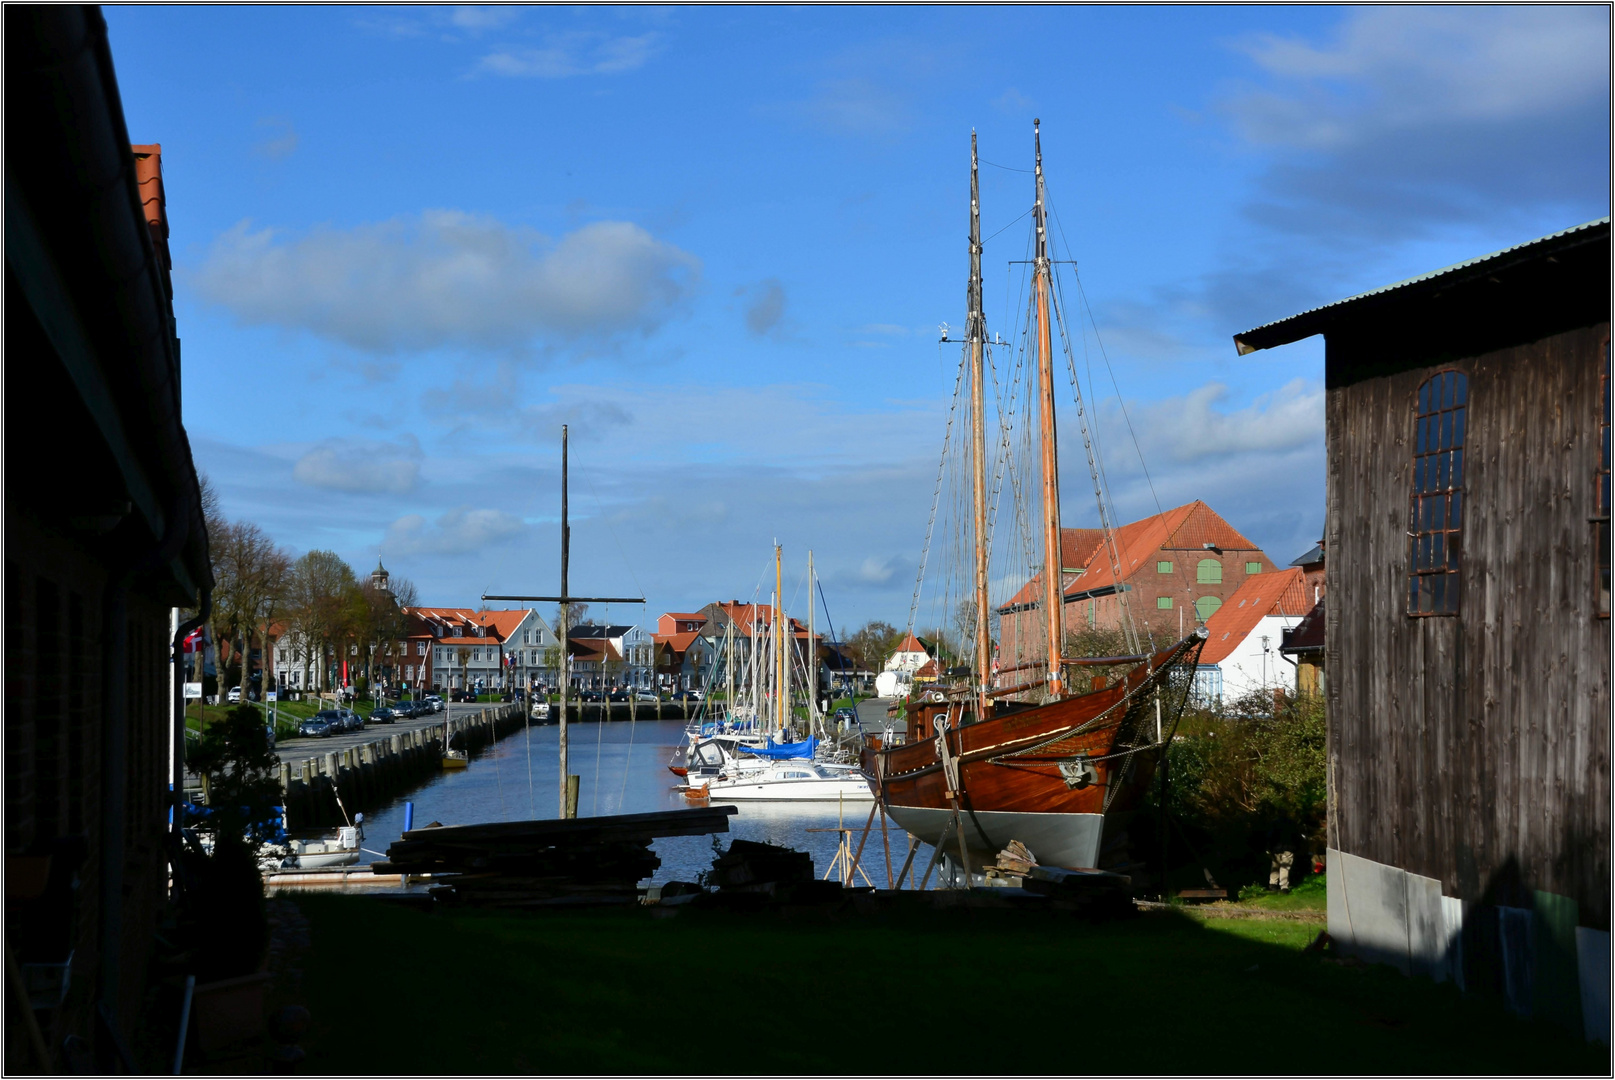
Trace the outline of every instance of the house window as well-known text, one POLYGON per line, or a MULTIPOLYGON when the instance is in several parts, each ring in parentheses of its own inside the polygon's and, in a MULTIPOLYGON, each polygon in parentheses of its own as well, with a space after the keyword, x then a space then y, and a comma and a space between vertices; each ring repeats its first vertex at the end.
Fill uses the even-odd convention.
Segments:
POLYGON ((1202 622, 1208 620, 1222 605, 1221 598, 1214 596, 1201 596, 1194 604, 1199 618, 1202 622))
POLYGON ((1197 584, 1220 584, 1223 579, 1221 560, 1207 558, 1199 561, 1197 568, 1197 584))
POLYGON ((1408 594, 1407 611, 1408 615, 1446 615, 1458 612, 1467 384, 1467 377, 1458 371, 1445 371, 1432 376, 1418 390, 1412 488, 1410 501, 1408 594))
POLYGON ((1203 707, 1213 706, 1220 702, 1222 695, 1222 673, 1218 665, 1199 665, 1196 669, 1191 690, 1191 699, 1194 704, 1203 707))
POLYGON ((1169 561, 1158 561, 1157 566, 1158 573, 1165 574, 1169 574, 1173 572, 1173 562, 1169 561))
POLYGON ((417 656, 426 656, 426 643, 422 641, 417 643, 417 656))
POLYGON ((1599 426, 1600 459, 1597 474, 1595 534, 1598 580, 1598 615, 1605 617, 1610 616, 1611 598, 1610 564, 1611 558, 1610 513, 1611 509, 1611 432, 1610 341, 1604 341, 1605 358, 1600 380, 1601 418, 1599 426))
POLYGON ((1169 596, 1161 596, 1157 598, 1157 608, 1161 610, 1167 610, 1173 608, 1173 599, 1169 596))
POLYGON ((1256 575, 1262 572, 1260 561, 1247 561, 1245 565, 1245 571, 1247 575, 1256 575))

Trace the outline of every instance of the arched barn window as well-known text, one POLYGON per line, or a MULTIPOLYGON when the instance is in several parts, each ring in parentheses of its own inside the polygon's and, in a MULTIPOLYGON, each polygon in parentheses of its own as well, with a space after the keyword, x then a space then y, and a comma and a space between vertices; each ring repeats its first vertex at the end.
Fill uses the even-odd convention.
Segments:
POLYGON ((1458 613, 1460 556, 1461 552, 1467 376, 1454 370, 1434 374, 1418 390, 1409 529, 1410 546, 1407 611, 1409 615, 1449 615, 1458 613))

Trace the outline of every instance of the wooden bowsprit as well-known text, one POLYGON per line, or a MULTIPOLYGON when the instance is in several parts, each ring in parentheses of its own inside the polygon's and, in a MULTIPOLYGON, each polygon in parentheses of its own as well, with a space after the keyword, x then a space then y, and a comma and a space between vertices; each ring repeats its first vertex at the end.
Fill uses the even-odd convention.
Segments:
MULTIPOLYGON (((562 426, 561 505, 561 587, 559 596, 482 595, 483 601, 494 600, 532 602, 554 602, 560 605, 561 615, 558 631, 561 661, 559 739, 560 779, 560 818, 576 818, 579 778, 569 774, 567 701, 570 673, 570 656, 568 650, 570 603, 644 603, 644 598, 602 597, 578 597, 569 595, 569 556, 570 528, 568 522, 568 427, 562 426)), ((524 703, 530 711, 531 703, 524 703)))

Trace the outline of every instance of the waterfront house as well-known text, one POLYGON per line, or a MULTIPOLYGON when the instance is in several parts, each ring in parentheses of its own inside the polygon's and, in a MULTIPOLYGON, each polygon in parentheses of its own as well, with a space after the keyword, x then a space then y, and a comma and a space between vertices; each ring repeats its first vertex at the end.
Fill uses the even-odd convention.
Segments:
POLYGON ((1575 1026, 1591 1038, 1609 1039, 1610 805, 1609 444, 1610 247, 1606 218, 1258 327, 1234 338, 1241 354, 1324 335, 1327 431, 1326 612, 1329 814, 1329 933, 1347 950, 1501 998, 1514 1010, 1575 1026))

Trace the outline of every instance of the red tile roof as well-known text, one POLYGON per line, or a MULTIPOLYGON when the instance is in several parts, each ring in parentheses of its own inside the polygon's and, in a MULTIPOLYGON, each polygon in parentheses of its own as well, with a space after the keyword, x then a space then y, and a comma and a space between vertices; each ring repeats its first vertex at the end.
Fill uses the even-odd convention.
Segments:
POLYGON ((688 631, 684 632, 666 635, 653 635, 653 641, 657 644, 666 644, 679 655, 684 654, 690 646, 700 635, 699 631, 688 631))
MULTIPOLYGON (((1203 501, 1196 501, 1121 526, 1114 531, 1116 554, 1124 581, 1145 566, 1152 568, 1156 552, 1164 549, 1203 550, 1207 542, 1222 550, 1259 550, 1203 501)), ((1084 572, 1065 587, 1066 595, 1101 588, 1114 583, 1110 546, 1103 543, 1102 530, 1062 530, 1062 553, 1087 543, 1086 534, 1093 534, 1096 538, 1085 563, 1063 562, 1063 568, 1083 567, 1084 572), (1070 533, 1083 534, 1083 538, 1071 539, 1070 533)), ((1039 602, 1042 596, 1041 574, 1037 574, 1010 599, 1009 606, 1039 602)))
POLYGON ((1274 615, 1300 620, 1314 607, 1310 593, 1305 586, 1305 573, 1299 568, 1290 568, 1248 577, 1234 593, 1206 622, 1209 638, 1201 653, 1200 664, 1216 664, 1231 654, 1265 616, 1274 615))
POLYGON ((168 241, 169 230, 166 218, 166 201, 161 168, 161 144, 131 145, 142 209, 153 244, 165 273, 171 268, 171 261, 168 241))
POLYGON ((1102 529, 1073 528, 1061 530, 1061 569, 1074 569, 1087 566, 1090 560, 1094 557, 1103 541, 1104 534, 1102 529))
POLYGON ((930 656, 929 650, 910 632, 893 652, 915 652, 930 656))

